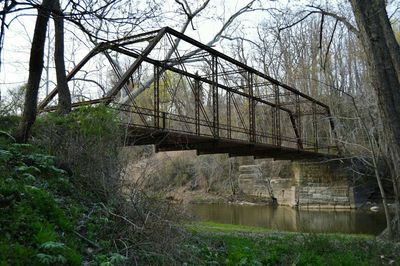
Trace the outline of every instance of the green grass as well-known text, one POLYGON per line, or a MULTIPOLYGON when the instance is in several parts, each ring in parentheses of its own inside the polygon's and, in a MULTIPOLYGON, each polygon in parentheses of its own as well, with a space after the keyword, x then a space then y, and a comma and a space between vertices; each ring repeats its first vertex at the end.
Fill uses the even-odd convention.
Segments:
MULTIPOLYGON (((186 224, 186 228, 194 232, 201 233, 201 232, 205 233, 209 232, 232 233, 238 232, 247 233, 276 233, 278 232, 264 227, 251 226, 235 224, 229 224, 219 223, 208 221, 202 221, 200 222, 195 222, 186 224)), ((332 233, 318 234, 323 235, 329 237, 333 239, 335 238, 340 239, 358 239, 371 240, 375 238, 373 235, 363 234, 354 234, 332 233)), ((288 235, 293 234, 299 234, 299 233, 286 231, 286 232, 280 231, 279 233, 288 235)), ((303 235, 314 235, 311 233, 301 233, 303 235)))
POLYGON ((222 224, 210 222, 201 222, 188 224, 187 228, 194 234, 194 245, 190 246, 196 256, 200 258, 201 264, 210 265, 384 265, 390 263, 394 265, 400 265, 400 247, 389 243, 376 242, 373 236, 365 235, 330 234, 308 234, 288 232, 274 232, 264 228, 238 225, 222 224))
POLYGON ((230 224, 226 224, 211 222, 207 221, 209 222, 198 222, 187 224, 186 227, 191 230, 195 232, 226 232, 224 233, 233 232, 241 232, 264 233, 272 231, 266 228, 251 226, 242 225, 230 224))

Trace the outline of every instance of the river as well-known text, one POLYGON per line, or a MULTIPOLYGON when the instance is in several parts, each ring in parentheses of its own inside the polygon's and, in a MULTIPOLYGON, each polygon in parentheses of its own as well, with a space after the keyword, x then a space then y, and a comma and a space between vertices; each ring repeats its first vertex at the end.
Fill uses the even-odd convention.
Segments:
POLYGON ((275 230, 284 231, 303 232, 326 233, 345 233, 378 235, 385 227, 385 218, 383 213, 360 210, 299 210, 283 206, 254 206, 242 205, 220 204, 192 204, 188 206, 190 212, 195 220, 206 221, 210 221, 219 223, 236 224, 263 227, 275 230))

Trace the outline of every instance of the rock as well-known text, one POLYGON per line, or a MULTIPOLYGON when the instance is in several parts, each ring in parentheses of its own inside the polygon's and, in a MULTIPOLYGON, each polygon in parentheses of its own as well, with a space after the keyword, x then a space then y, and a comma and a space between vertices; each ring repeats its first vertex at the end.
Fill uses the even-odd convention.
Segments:
POLYGON ((369 209, 374 212, 377 212, 381 209, 377 206, 373 206, 369 209))

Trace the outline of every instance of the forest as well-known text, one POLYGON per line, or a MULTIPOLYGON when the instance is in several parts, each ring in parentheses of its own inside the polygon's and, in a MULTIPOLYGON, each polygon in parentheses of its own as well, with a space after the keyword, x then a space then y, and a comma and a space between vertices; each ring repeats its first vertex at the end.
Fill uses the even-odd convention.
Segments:
MULTIPOLYGON (((2 0, 0 9, 0 265, 373 265, 400 264, 400 4, 395 0, 301 1, 139 0, 135 1, 119 0, 2 0), (378 235, 273 231, 264 227, 194 220, 187 206, 194 203, 263 204, 263 200, 243 193, 240 183, 240 167, 268 157, 281 160, 318 159, 318 163, 345 165, 351 173, 350 186, 370 189, 385 225, 378 235), (206 144, 201 141, 219 139, 206 144)), ((282 169, 290 162, 276 163, 266 160, 266 175, 277 175, 271 165, 282 169)))

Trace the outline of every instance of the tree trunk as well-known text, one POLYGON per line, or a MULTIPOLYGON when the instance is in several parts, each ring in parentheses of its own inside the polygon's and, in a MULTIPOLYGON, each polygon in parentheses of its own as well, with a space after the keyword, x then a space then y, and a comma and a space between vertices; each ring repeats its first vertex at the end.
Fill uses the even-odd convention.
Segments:
POLYGON ((55 0, 54 3, 53 12, 53 16, 55 28, 55 50, 54 54, 56 70, 57 86, 59 102, 58 105, 58 109, 61 114, 68 114, 71 110, 71 95, 68 87, 65 67, 64 54, 64 23, 63 14, 61 9, 59 0, 55 0))
MULTIPOLYGON (((369 65, 375 91, 377 96, 379 109, 384 127, 388 134, 388 141, 391 148, 392 157, 394 168, 393 176, 398 180, 400 177, 400 79, 400 49, 397 43, 386 12, 385 4, 385 0, 351 0, 351 3, 355 18, 360 31, 361 40, 370 63, 369 65)), ((394 225, 393 232, 396 238, 400 239, 400 232, 397 231, 398 226, 394 225)))
POLYGON ((46 36, 47 26, 53 2, 52 0, 43 0, 42 4, 38 9, 38 15, 36 21, 30 54, 28 83, 26 89, 24 107, 22 118, 18 129, 16 133, 15 137, 18 142, 26 142, 30 134, 30 130, 36 119, 38 93, 43 67, 44 48, 46 36))

